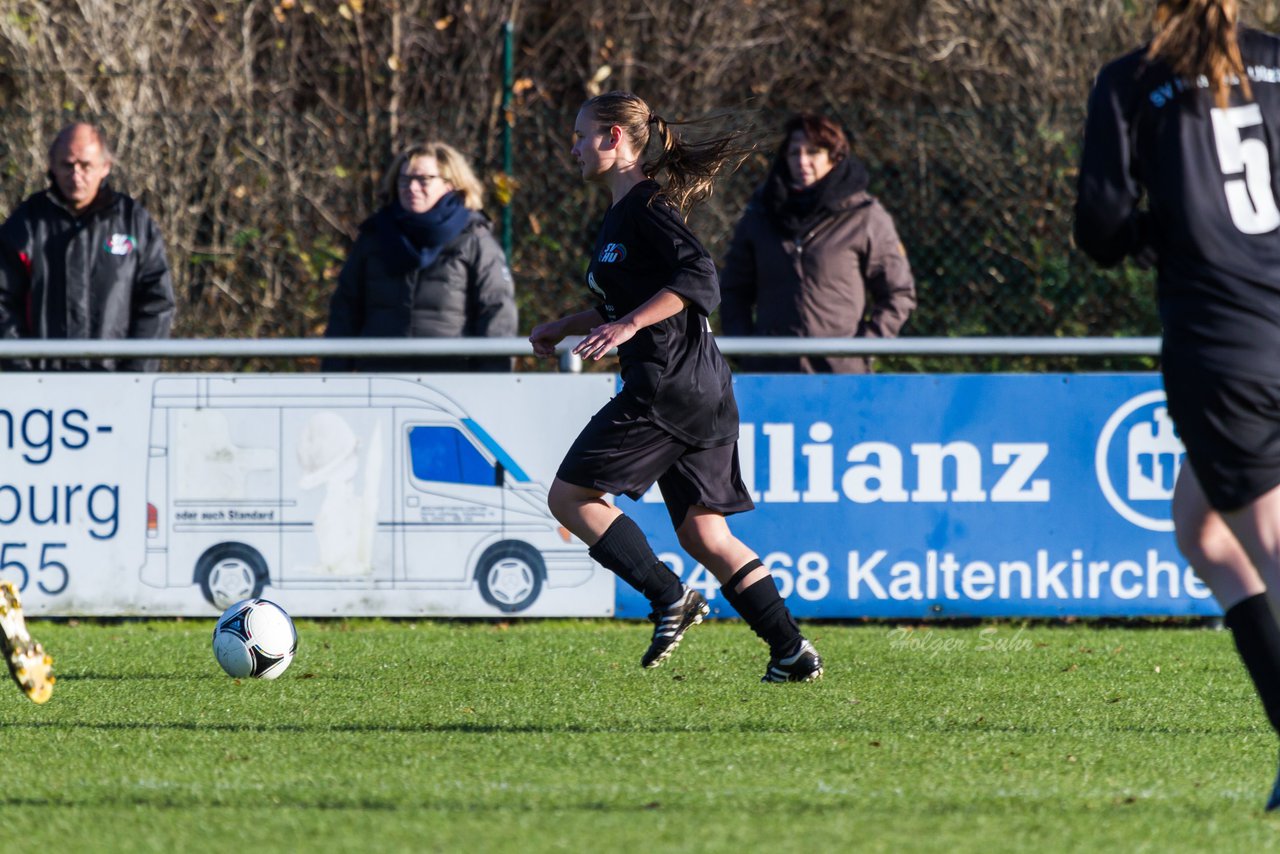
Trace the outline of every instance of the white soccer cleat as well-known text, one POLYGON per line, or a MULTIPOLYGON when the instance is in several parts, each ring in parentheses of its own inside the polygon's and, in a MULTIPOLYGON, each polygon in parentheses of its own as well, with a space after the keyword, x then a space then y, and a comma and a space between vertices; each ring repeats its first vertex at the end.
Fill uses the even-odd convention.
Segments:
POLYGON ((52 659, 40 643, 32 639, 27 630, 19 599, 16 591, 11 582, 0 582, 0 646, 12 677, 22 691, 35 703, 42 704, 48 701, 51 696, 55 679, 52 670, 52 659))

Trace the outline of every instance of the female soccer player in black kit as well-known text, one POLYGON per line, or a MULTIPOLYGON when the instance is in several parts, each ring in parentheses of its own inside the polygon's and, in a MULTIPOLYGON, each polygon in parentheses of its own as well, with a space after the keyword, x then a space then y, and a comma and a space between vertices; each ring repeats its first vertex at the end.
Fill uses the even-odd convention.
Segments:
POLYGON ((679 211, 707 194, 733 149, 732 136, 690 145, 633 93, 612 92, 589 99, 576 116, 572 150, 585 180, 603 185, 613 194, 588 269, 587 284, 598 302, 594 308, 537 326, 529 337, 536 354, 549 357, 565 336, 585 335, 572 352, 596 360, 617 346, 624 384, 622 390, 594 416, 567 453, 549 493, 549 507, 558 520, 590 546, 592 557, 641 592, 653 606, 654 633, 641 662, 644 667, 658 667, 709 610, 702 594, 685 586, 656 556, 637 524, 606 500, 607 495, 641 496, 656 480, 682 547, 716 576, 728 601, 771 649, 771 658, 763 682, 813 681, 823 674, 822 660, 800 631, 758 555, 732 535, 724 517, 754 507, 741 478, 737 454, 738 416, 729 369, 711 335, 707 317, 720 301, 717 274, 712 260, 685 223, 679 211), (657 155, 646 158, 652 140, 657 155), (654 179, 664 173, 665 186, 654 179))
MULTIPOLYGON (((1074 230, 1078 244, 1101 264, 1112 265, 1129 255, 1157 262, 1158 301, 1163 329, 1162 371, 1171 415, 1188 455, 1174 491, 1173 512, 1179 546, 1212 590, 1273 727, 1280 732, 1280 632, 1273 609, 1280 606, 1280 208, 1276 170, 1280 162, 1280 38, 1238 26, 1238 0, 1160 0, 1156 15, 1157 32, 1150 44, 1103 67, 1090 97, 1074 230), (1138 205, 1145 191, 1146 210, 1138 205)), ((1266 808, 1280 807, 1279 776, 1266 808)))

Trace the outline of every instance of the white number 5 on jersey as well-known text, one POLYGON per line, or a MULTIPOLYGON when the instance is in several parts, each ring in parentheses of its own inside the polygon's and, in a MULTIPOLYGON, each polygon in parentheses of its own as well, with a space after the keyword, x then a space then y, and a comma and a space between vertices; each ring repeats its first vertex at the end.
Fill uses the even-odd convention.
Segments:
POLYGON ((1280 212, 1271 183, 1270 156, 1266 144, 1261 139, 1241 137, 1240 129, 1263 124, 1259 105, 1255 103, 1243 106, 1211 110, 1212 123, 1220 167, 1226 179, 1225 192, 1232 221, 1238 230, 1246 234, 1263 234, 1280 227, 1280 212))

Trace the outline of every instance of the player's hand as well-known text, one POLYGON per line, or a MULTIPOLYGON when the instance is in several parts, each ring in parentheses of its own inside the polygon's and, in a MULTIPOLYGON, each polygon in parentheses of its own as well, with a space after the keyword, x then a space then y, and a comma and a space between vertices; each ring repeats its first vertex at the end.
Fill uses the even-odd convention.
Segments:
POLYGON ((543 357, 555 356, 555 347, 565 337, 559 320, 542 323, 534 328, 529 338, 536 356, 543 357))
POLYGON ((604 324, 596 327, 574 347, 572 352, 585 359, 599 360, 612 349, 631 339, 636 333, 637 329, 633 324, 623 321, 617 321, 604 324))

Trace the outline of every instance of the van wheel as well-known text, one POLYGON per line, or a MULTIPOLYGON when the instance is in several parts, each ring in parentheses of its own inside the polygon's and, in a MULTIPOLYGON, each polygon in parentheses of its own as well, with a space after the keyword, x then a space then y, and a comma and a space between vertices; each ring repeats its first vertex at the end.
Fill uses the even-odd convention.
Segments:
POLYGON ((266 564, 259 552, 251 547, 240 543, 222 543, 208 549, 196 563, 195 580, 200 586, 206 600, 221 611, 238 601, 259 596, 268 579, 266 564))
POLYGON ((545 564, 539 552, 526 544, 515 542, 497 544, 489 548, 480 559, 476 576, 480 594, 485 601, 502 611, 510 613, 523 610, 530 606, 539 596, 545 575, 545 564))

